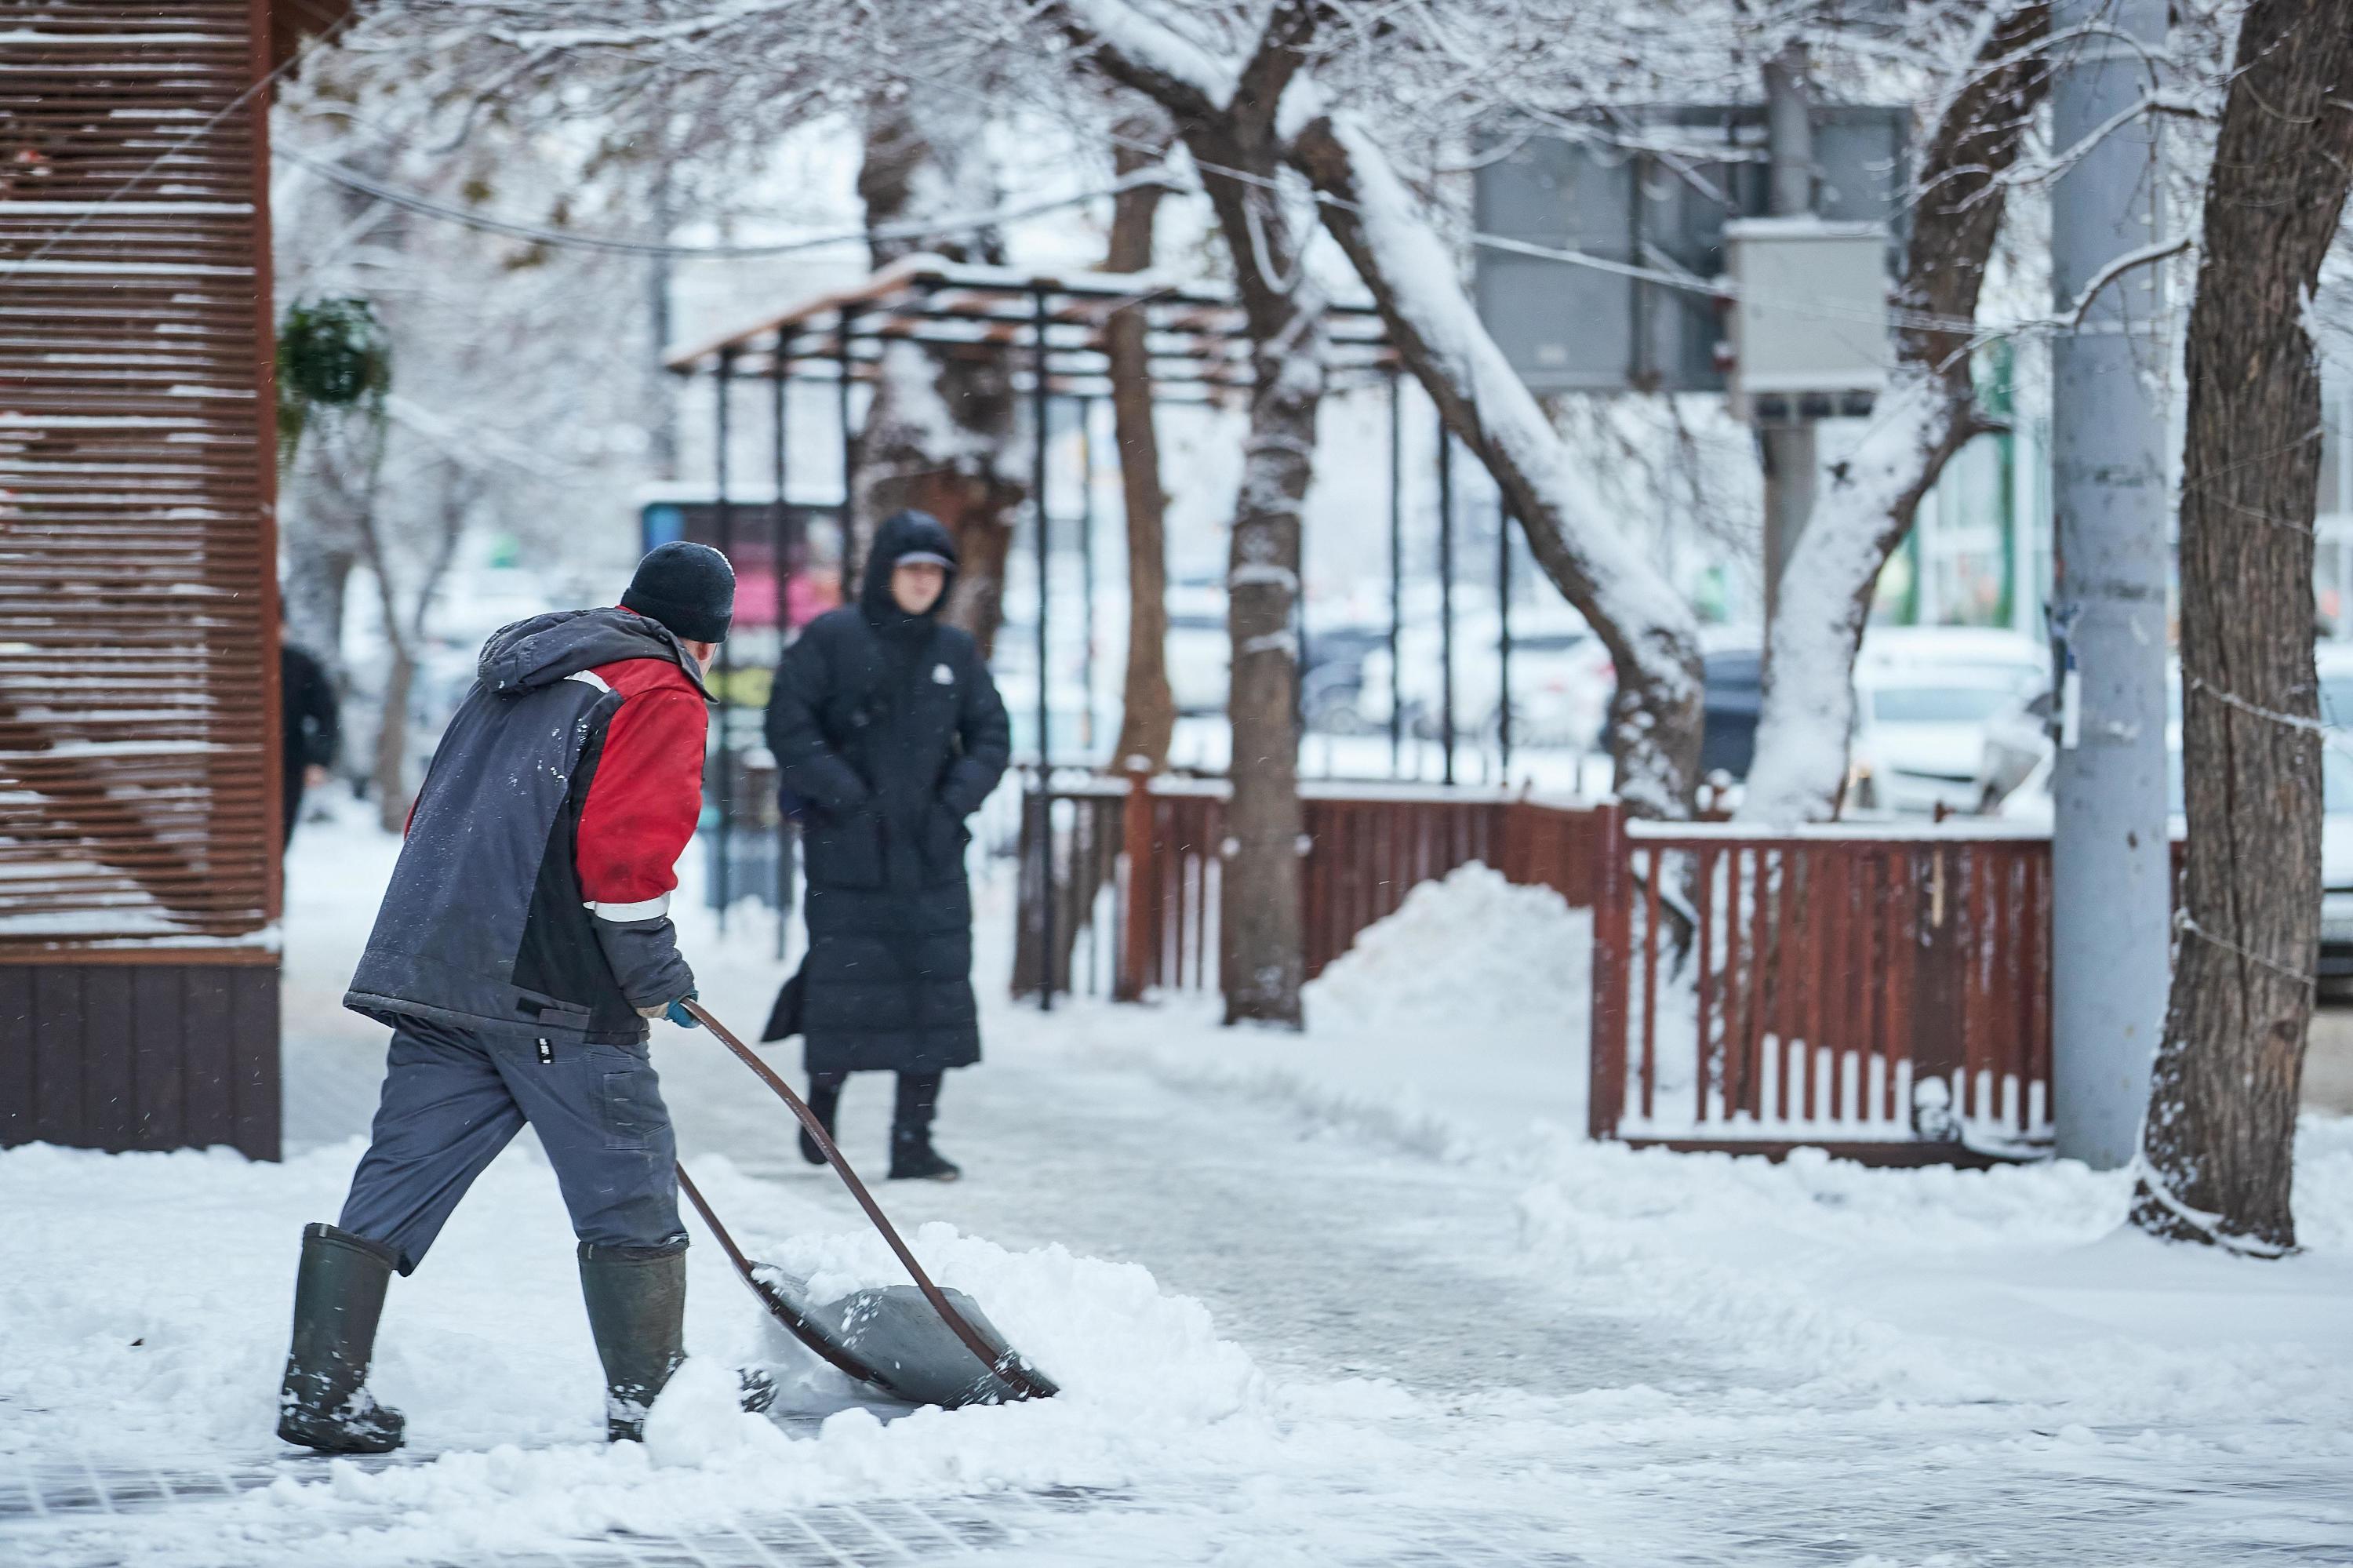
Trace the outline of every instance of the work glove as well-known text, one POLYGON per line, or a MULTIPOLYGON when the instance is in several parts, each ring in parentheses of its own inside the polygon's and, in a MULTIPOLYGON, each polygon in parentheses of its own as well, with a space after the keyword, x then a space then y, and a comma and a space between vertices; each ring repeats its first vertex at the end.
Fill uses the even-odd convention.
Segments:
POLYGON ((682 1028, 695 1028, 700 1026, 698 1022, 687 1010, 684 1003, 689 1001, 699 1000, 699 991, 690 991, 685 997, 666 1004, 657 1004, 638 1008, 638 1015, 650 1020, 662 1018, 682 1028))

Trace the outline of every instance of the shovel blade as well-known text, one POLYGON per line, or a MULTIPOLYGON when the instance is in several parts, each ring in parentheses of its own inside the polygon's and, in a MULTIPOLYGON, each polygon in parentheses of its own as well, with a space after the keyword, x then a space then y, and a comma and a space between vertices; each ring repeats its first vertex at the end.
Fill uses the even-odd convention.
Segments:
MULTIPOLYGON (((1010 1403, 1024 1396, 987 1365, 943 1321, 917 1287, 907 1286, 865 1288, 825 1304, 811 1301, 806 1281, 773 1266, 760 1265, 754 1269, 764 1298, 775 1297, 770 1309, 799 1338, 834 1365, 856 1367, 859 1375, 893 1396, 910 1403, 955 1408, 968 1404, 1010 1403)), ((1053 1385, 1016 1353, 971 1298, 959 1290, 944 1289, 947 1300, 997 1355, 999 1364, 1017 1368, 1045 1392, 1053 1392, 1053 1385)))

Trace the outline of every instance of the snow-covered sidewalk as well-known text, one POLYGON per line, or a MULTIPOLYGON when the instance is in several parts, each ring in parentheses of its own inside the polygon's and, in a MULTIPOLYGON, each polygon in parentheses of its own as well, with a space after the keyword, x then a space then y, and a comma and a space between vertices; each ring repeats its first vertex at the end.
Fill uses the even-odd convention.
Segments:
MULTIPOLYGON (((1081 1001, 1044 1016, 1002 1001, 1004 887, 986 888, 981 969, 989 1061, 949 1082, 940 1139, 969 1180, 881 1192, 938 1274, 965 1287, 1068 1392, 1044 1405, 909 1414, 871 1409, 812 1369, 776 1421, 734 1414, 723 1370, 738 1358, 786 1354, 710 1245, 691 1253, 691 1366, 658 1408, 644 1448, 600 1443, 599 1384, 554 1181, 527 1136, 489 1171, 418 1275, 394 1285, 375 1384, 410 1416, 413 1448, 369 1464, 290 1457, 269 1433, 299 1226, 335 1212, 373 1100, 383 1033, 333 1008, 393 846, 352 820, 305 826, 291 866, 288 991, 290 1160, 265 1167, 223 1153, 114 1157, 35 1148, 0 1158, 0 1561, 69 1564, 884 1562, 964 1553, 1011 1563, 2353 1563, 2353 1119, 2306 1118, 2298 1154, 2303 1257, 2260 1265, 2160 1247, 2118 1229, 2125 1182, 2066 1166, 1969 1173, 1666 1156, 1582 1142, 1582 922, 1537 894, 1468 872, 1417 899, 1316 987, 1307 1037, 1224 1031, 1193 1001, 1129 1010, 1081 1001)), ((886 1256, 827 1174, 801 1164, 780 1109, 707 1039, 664 1030, 657 1053, 688 1166, 755 1253, 845 1282, 890 1277, 886 1256)), ((765 916, 736 919, 724 939, 699 915, 687 934, 708 997, 723 1016, 756 1023, 783 972, 765 916)), ((888 1088, 860 1080, 844 1107, 851 1159, 879 1165, 888 1088)))

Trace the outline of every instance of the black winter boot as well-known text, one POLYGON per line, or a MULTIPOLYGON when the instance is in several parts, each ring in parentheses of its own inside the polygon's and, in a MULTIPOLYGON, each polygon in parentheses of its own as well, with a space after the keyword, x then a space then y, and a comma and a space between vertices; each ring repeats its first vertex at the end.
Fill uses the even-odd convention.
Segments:
POLYGON ((330 1453, 384 1453, 400 1446, 405 1421, 398 1412, 376 1404, 364 1386, 388 1280, 398 1260, 393 1249, 322 1223, 305 1226, 297 1280, 290 1354, 281 1387, 279 1435, 285 1441, 330 1453))
POLYGON ((587 1315, 607 1383, 608 1441, 641 1441, 646 1414, 682 1359, 682 1322, 686 1279, 684 1244, 668 1249, 582 1245, 578 1248, 578 1262, 587 1315))
MULTIPOLYGON (((837 1111, 846 1075, 839 1074, 812 1074, 807 1102, 825 1128, 829 1139, 835 1135, 837 1111)), ((799 1147, 803 1159, 810 1164, 821 1166, 827 1163, 826 1157, 804 1127, 799 1132, 799 1147)))
POLYGON ((961 1178, 961 1167, 941 1156, 932 1145, 927 1130, 903 1136, 894 1128, 889 1178, 892 1180, 916 1179, 952 1181, 961 1178))
POLYGON ((937 1071, 926 1073, 902 1072, 899 1075, 892 1136, 891 1180, 955 1181, 960 1178, 961 1169, 938 1154, 932 1145, 930 1132, 943 1075, 937 1071))

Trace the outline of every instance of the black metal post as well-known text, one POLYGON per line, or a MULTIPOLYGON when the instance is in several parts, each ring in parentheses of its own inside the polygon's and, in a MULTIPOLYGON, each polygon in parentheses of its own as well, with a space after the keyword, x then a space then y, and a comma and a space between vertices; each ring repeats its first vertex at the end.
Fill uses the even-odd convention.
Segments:
POLYGON ((1394 367, 1388 376, 1389 413, 1388 456, 1389 561, 1391 595, 1390 621, 1388 636, 1391 716, 1389 722, 1392 779, 1400 773, 1403 730, 1400 651, 1402 622, 1403 543, 1401 377, 1394 367))
MULTIPOLYGON (((717 800, 715 885, 719 929, 724 934, 731 895, 731 844, 733 808, 730 673, 732 665, 728 642, 723 640, 716 653, 717 779, 714 786, 717 800)), ((727 556, 733 549, 733 512, 729 483, 730 401, 736 351, 733 347, 721 350, 717 359, 715 391, 715 470, 714 518, 717 549, 727 556)))
MULTIPOLYGON (((774 500, 771 535, 776 590, 775 621, 779 654, 788 635, 789 584, 793 555, 793 531, 788 522, 786 493, 788 467, 788 395, 792 332, 779 328, 774 352, 772 415, 774 500)), ((794 903, 793 827, 780 814, 775 827, 775 895, 776 913, 776 957, 780 962, 786 954, 787 929, 794 903)))
POLYGON ((838 381, 838 417, 841 440, 842 490, 839 515, 841 590, 846 603, 856 601, 859 572, 864 564, 857 556, 854 517, 856 441, 851 415, 853 356, 850 344, 855 313, 846 309, 838 313, 836 355, 838 381))
POLYGON ((1096 531, 1094 450, 1092 439, 1094 398, 1082 396, 1076 399, 1079 413, 1082 493, 1081 537, 1085 639, 1082 652, 1085 701, 1082 722, 1083 743, 1092 760, 1096 738, 1094 725, 1095 683, 1095 644, 1097 636, 1096 531))
POLYGON ((1050 784, 1049 628, 1050 532, 1047 485, 1049 461, 1049 304, 1045 290, 1033 291, 1035 345, 1032 397, 1033 449, 1032 503, 1036 525, 1037 599, 1036 623, 1038 754, 1037 843, 1039 855, 1040 1009, 1050 1012, 1056 980, 1052 830, 1050 784))
POLYGON ((1500 781, 1508 785, 1513 743, 1511 660, 1513 648, 1511 613, 1512 569, 1512 514, 1507 499, 1499 494, 1497 515, 1498 534, 1496 578, 1499 615, 1499 700, 1498 719, 1500 781))
POLYGON ((1454 755, 1456 743, 1453 675, 1454 615, 1451 595, 1454 573, 1451 440, 1440 417, 1438 431, 1438 546, 1440 596, 1440 710, 1441 781, 1449 786, 1455 782, 1454 755))

